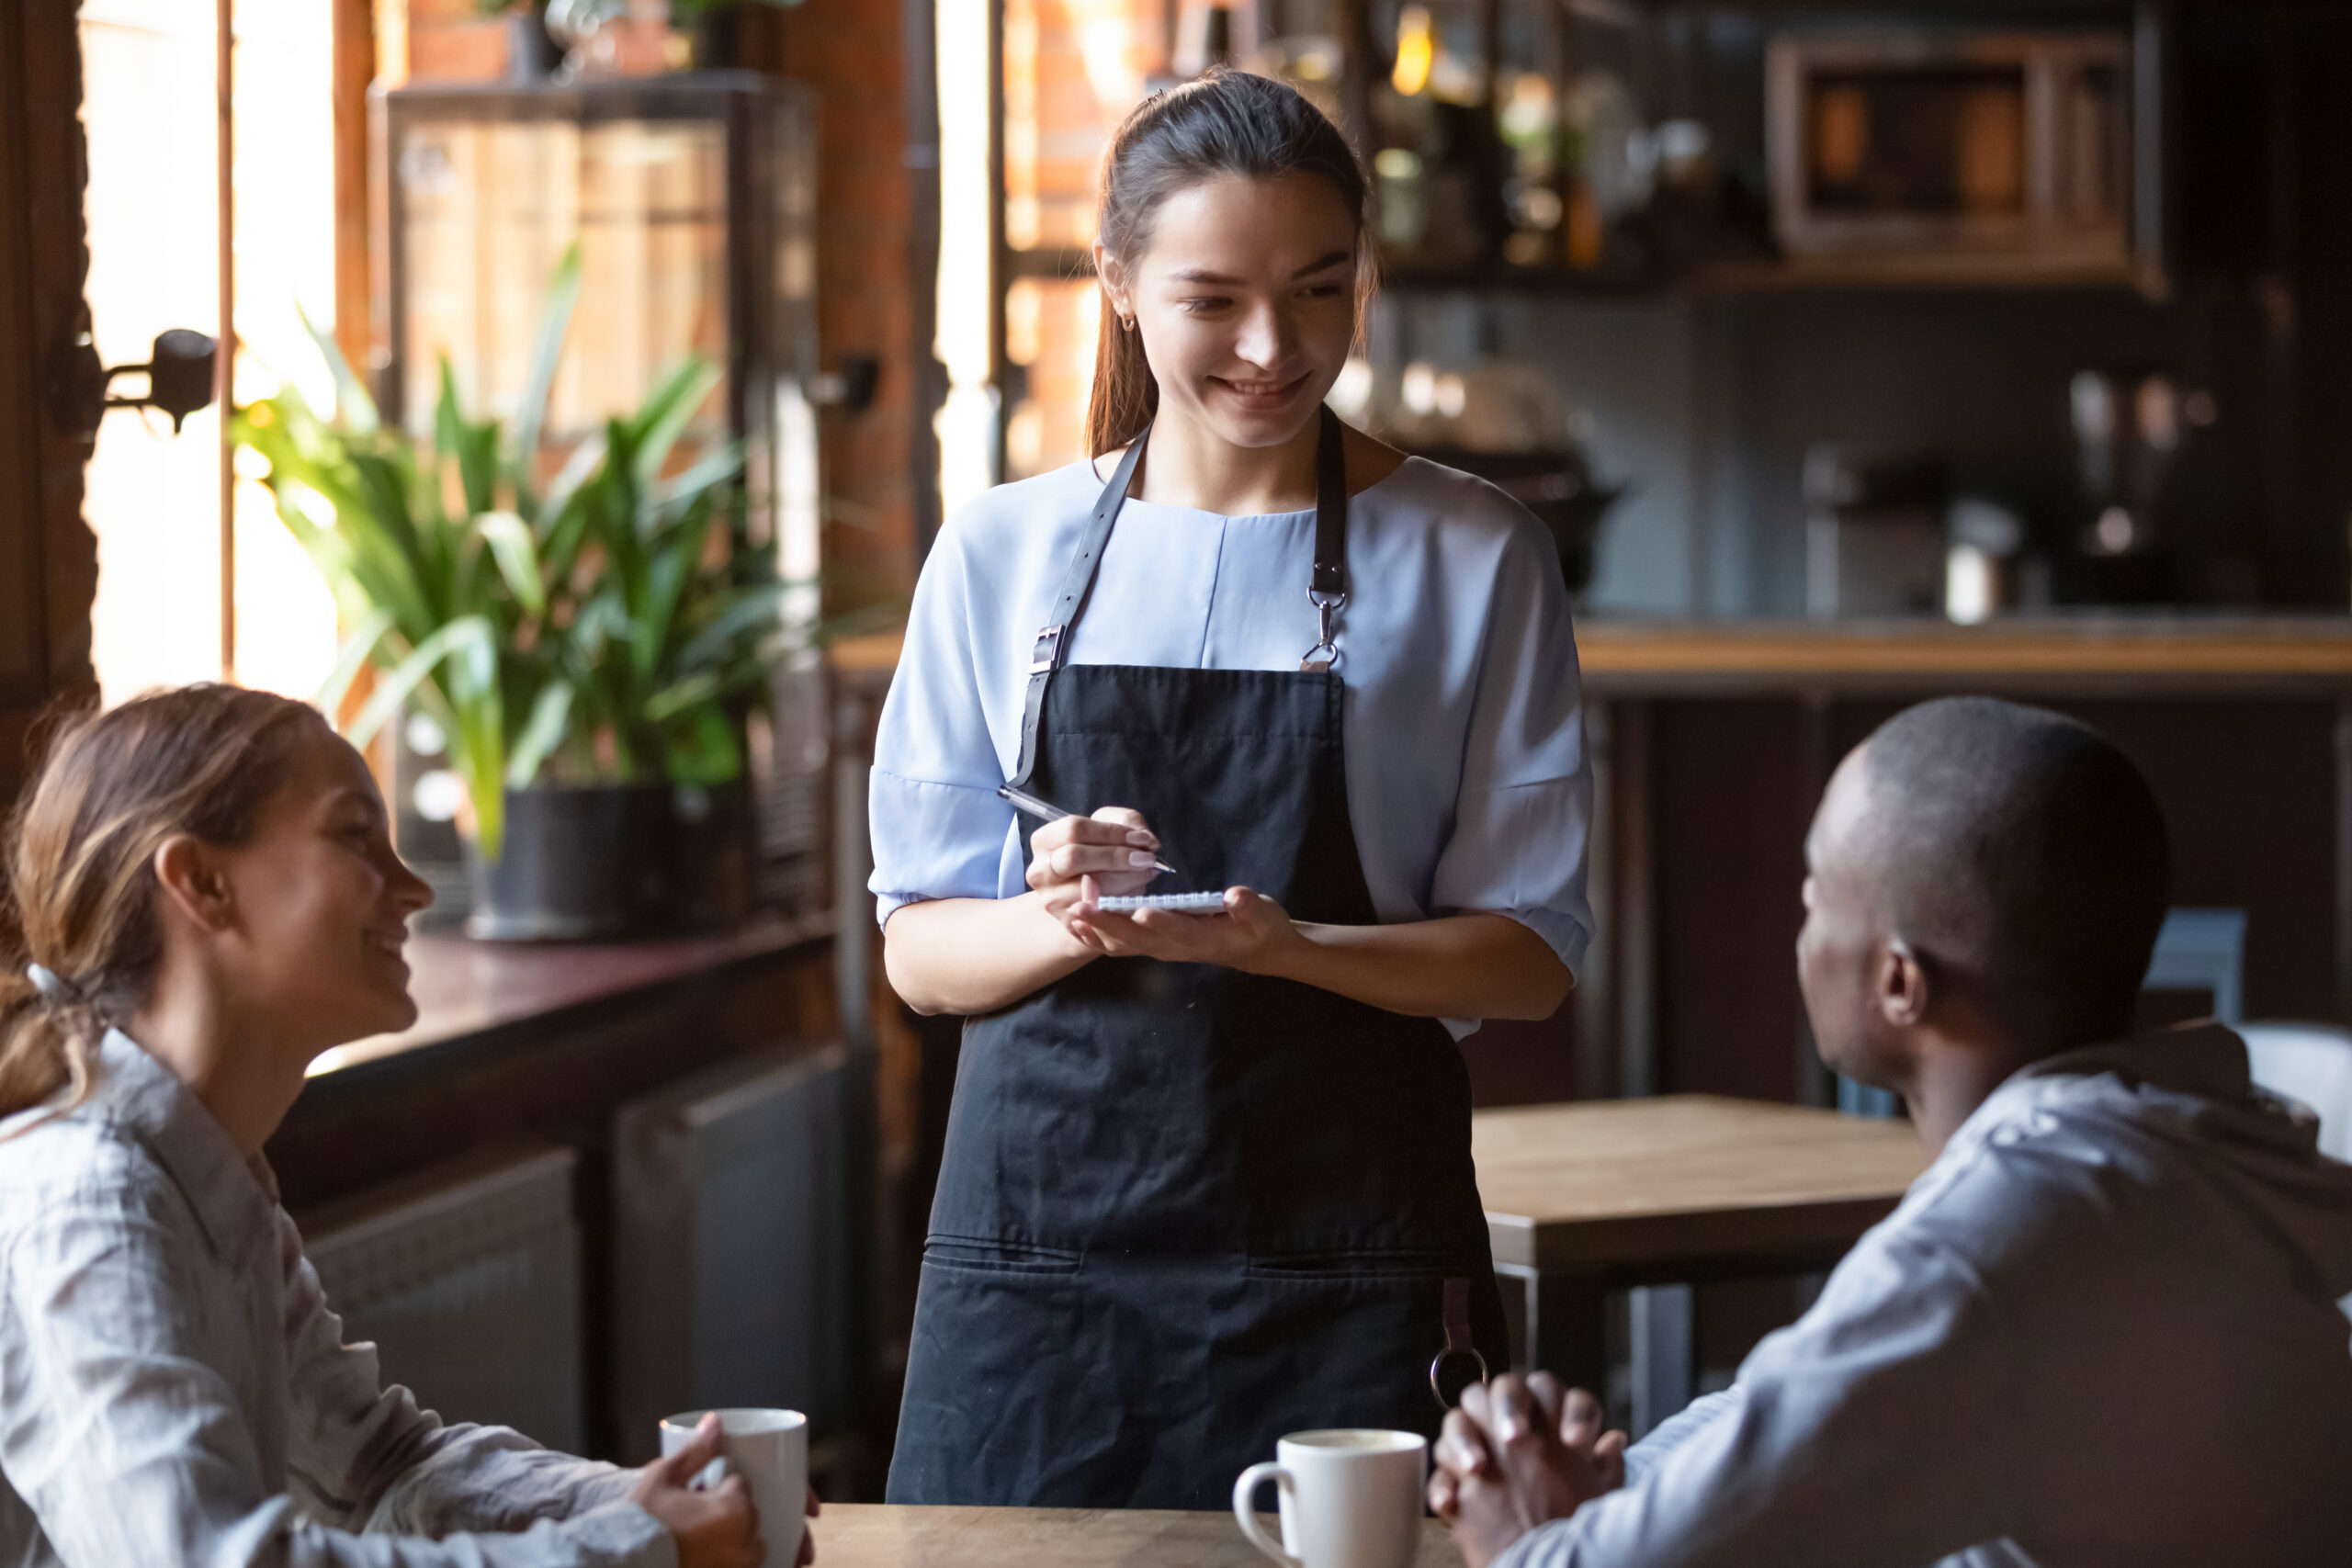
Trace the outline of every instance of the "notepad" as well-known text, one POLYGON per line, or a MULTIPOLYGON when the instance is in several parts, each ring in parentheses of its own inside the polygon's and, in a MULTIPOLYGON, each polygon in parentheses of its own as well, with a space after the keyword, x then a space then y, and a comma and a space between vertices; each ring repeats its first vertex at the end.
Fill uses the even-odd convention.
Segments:
POLYGON ((1101 897, 1096 906, 1105 912, 1129 913, 1146 908, 1163 909, 1191 913, 1219 913, 1225 908, 1225 896, 1221 891, 1183 894, 1101 897))

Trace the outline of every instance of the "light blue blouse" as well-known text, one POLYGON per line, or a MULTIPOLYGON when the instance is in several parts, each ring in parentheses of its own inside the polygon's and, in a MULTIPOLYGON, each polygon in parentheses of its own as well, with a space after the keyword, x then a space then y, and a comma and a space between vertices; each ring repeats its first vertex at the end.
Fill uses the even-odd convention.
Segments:
MULTIPOLYGON (((1384 924, 1476 910, 1506 914, 1541 935, 1575 971, 1592 931, 1584 865, 1591 792, 1572 626, 1556 556, 1545 530, 1518 503, 1478 479, 1414 457, 1351 501, 1347 558, 1349 600, 1339 623, 1351 820, 1373 903, 1384 924)), ((1102 484, 1081 462, 988 492, 959 511, 938 536, 916 588, 903 654, 880 720, 869 801, 879 919, 920 898, 1012 897, 1024 888, 1017 814, 993 793, 1017 768, 1024 683, 1035 641, 1102 484)), ((1293 671, 1317 636, 1306 592, 1313 558, 1314 512, 1235 517, 1130 499, 1120 515, 1071 643, 1070 663, 1293 671)), ((1058 801, 1080 812, 1125 802, 1058 801)), ((1476 1021, 1446 1021, 1459 1038, 1476 1021)))

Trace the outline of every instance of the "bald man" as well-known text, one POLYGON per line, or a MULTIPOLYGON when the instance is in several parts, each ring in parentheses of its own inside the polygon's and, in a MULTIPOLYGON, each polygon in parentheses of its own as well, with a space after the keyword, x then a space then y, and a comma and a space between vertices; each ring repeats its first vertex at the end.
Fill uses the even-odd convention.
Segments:
POLYGON ((1430 1500, 1451 1521, 1472 1568, 1702 1568, 1777 1564, 1864 1568, 2352 1564, 2352 1351, 2336 1299, 2352 1291, 2352 1168, 2318 1156, 2312 1112, 2251 1087, 2243 1043, 2211 1023, 2130 1039, 2133 1001, 2165 908, 2165 830, 2147 784, 2111 743, 2064 716, 1984 698, 1923 704, 1891 719, 1836 771, 1809 834, 1799 978, 1824 1061, 1845 1075, 1902 1094, 1934 1165, 1837 1269, 1810 1313, 1758 1346, 1728 1392, 1702 1400, 1628 1452, 1589 1397, 1538 1376, 1471 1392, 1440 1441, 1430 1500))

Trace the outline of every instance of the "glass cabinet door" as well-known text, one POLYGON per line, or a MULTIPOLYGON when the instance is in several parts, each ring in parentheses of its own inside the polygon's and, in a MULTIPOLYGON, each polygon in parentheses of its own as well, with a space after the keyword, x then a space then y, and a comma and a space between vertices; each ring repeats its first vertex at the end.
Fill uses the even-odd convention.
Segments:
MULTIPOLYGON (((429 432, 443 359, 449 361, 461 405, 474 414, 513 420, 524 389, 550 278, 575 237, 582 249, 582 290, 549 401, 547 435, 557 446, 570 444, 614 415, 632 410, 689 354, 729 366, 725 125, 718 121, 422 121, 408 128, 393 170, 402 205, 400 395, 403 423, 419 434, 429 432)), ((697 413, 689 435, 705 442, 724 439, 729 395, 723 385, 697 413)))

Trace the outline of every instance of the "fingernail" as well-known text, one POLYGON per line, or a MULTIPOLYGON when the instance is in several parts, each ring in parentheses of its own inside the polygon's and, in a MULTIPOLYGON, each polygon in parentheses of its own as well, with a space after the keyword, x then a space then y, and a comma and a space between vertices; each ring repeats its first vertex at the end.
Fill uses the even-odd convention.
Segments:
POLYGON ((1138 869, 1150 867, 1153 863, 1154 857, 1145 851, 1138 850, 1128 852, 1128 865, 1138 869))
POLYGON ((1156 837, 1148 831, 1137 829, 1127 832, 1127 842, 1132 845, 1146 848, 1154 848, 1157 844, 1156 837))

